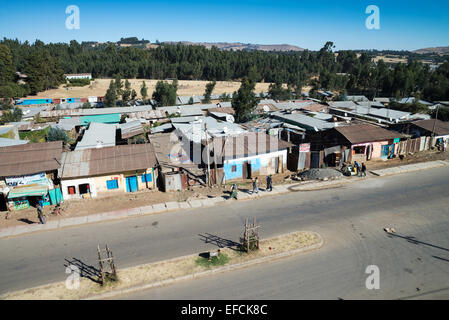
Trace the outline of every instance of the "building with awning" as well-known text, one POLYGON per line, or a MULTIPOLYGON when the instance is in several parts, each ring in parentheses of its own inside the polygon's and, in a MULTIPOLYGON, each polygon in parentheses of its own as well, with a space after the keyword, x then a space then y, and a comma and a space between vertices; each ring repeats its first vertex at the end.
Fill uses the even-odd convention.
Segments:
POLYGON ((57 170, 61 167, 62 147, 62 141, 54 141, 56 142, 33 143, 0 148, 0 191, 2 196, 0 196, 0 210, 14 210, 26 208, 35 205, 42 200, 44 205, 56 204, 62 201, 62 194, 58 186, 54 183, 57 176, 57 170))

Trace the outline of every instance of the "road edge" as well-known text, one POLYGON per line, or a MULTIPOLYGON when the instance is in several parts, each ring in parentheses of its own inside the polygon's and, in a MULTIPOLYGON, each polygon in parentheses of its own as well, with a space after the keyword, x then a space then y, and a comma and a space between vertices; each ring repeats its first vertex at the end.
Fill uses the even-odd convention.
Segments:
MULTIPOLYGON (((110 298, 135 292, 168 285, 188 280, 192 280, 206 276, 230 271, 242 269, 248 267, 266 262, 270 262, 284 258, 286 258, 296 254, 303 253, 319 249, 324 245, 324 239, 319 233, 312 231, 303 231, 305 232, 309 232, 317 235, 320 240, 319 242, 312 245, 288 251, 240 263, 228 265, 214 269, 194 273, 174 278, 145 284, 117 290, 115 290, 101 294, 88 297, 80 300, 98 300, 110 298)), ((284 235, 291 234, 288 233, 284 235)))

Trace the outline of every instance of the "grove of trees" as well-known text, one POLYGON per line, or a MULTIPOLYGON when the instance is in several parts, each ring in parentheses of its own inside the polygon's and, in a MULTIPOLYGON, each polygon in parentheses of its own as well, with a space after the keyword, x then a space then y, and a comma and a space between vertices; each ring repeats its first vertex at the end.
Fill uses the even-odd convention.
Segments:
POLYGON ((284 94, 279 89, 279 83, 287 84, 290 91, 298 95, 304 85, 311 85, 316 89, 345 91, 349 94, 364 94, 371 98, 375 96, 399 97, 417 95, 426 100, 449 100, 449 63, 447 59, 436 71, 431 71, 428 65, 420 63, 414 58, 408 63, 388 64, 382 61, 373 63, 373 54, 369 51, 356 52, 349 50, 334 52, 334 43, 328 42, 318 51, 265 52, 261 51, 224 51, 213 47, 209 49, 199 45, 161 44, 156 48, 120 47, 112 43, 103 44, 93 47, 87 43, 79 43, 73 40, 68 43, 52 43, 46 44, 38 40, 32 43, 9 39, 3 39, 0 43, 0 98, 5 99, 20 97, 54 87, 64 82, 63 73, 91 73, 94 78, 115 78, 117 100, 132 98, 133 93, 127 91, 126 84, 122 84, 117 78, 201 80, 214 81, 233 80, 240 81, 247 76, 250 68, 254 66, 257 70, 257 81, 273 83, 272 91, 273 95, 284 94), (17 72, 27 75, 24 85, 17 84, 17 72))

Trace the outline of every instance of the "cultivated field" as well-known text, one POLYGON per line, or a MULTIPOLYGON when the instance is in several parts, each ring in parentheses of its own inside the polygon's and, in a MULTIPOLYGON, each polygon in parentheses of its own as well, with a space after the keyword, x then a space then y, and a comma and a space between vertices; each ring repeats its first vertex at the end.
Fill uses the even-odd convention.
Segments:
POLYGON ((379 60, 383 60, 386 63, 406 63, 408 62, 407 58, 399 56, 391 57, 383 56, 379 55, 381 56, 377 56, 373 59, 376 64, 379 60))
MULTIPOLYGON (((79 87, 73 87, 65 88, 65 85, 61 85, 58 89, 53 89, 42 92, 35 96, 28 96, 27 99, 38 98, 60 98, 77 97, 100 96, 104 96, 109 86, 111 79, 95 79, 89 86, 79 87)), ((183 80, 179 80, 177 94, 180 96, 199 95, 203 95, 205 90, 206 84, 210 81, 183 80)), ((236 81, 217 81, 213 94, 232 93, 239 89, 241 83, 236 81)), ((148 89, 148 94, 150 98, 158 80, 151 79, 129 79, 132 88, 136 91, 138 95, 137 97, 140 98, 140 88, 142 84, 144 80, 148 89)), ((270 83, 256 83, 255 93, 267 92, 270 83)))

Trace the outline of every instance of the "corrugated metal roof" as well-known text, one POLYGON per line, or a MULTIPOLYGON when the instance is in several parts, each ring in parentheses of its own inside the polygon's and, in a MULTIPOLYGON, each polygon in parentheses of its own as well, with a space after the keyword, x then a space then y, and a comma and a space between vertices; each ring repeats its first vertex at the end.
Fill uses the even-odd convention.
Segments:
POLYGON ((30 185, 18 186, 11 189, 9 192, 7 197, 10 199, 27 196, 43 196, 47 194, 48 192, 48 185, 40 184, 32 184, 30 185))
POLYGON ((79 151, 67 152, 63 154, 63 165, 59 172, 59 175, 61 179, 71 178, 93 176, 105 174, 119 173, 121 172, 154 168, 157 164, 157 162, 152 144, 138 144, 124 145, 94 149, 88 149, 79 151))
POLYGON ((328 102, 327 102, 329 106, 334 107, 341 108, 339 107, 354 109, 357 105, 352 101, 330 101, 328 102))
POLYGON ((0 147, 5 147, 19 145, 26 144, 30 141, 26 140, 13 139, 5 138, 0 138, 0 147))
POLYGON ((123 123, 118 125, 118 127, 121 131, 121 135, 122 139, 126 139, 140 134, 144 133, 144 131, 142 125, 139 120, 135 120, 129 122, 123 123))
POLYGON ((59 120, 58 124, 53 125, 52 127, 57 127, 63 130, 68 131, 72 130, 73 129, 77 126, 79 126, 81 125, 81 121, 80 117, 75 117, 71 118, 64 118, 59 120))
POLYGON ((449 123, 444 122, 440 120, 434 119, 429 119, 427 120, 421 120, 412 122, 412 124, 416 126, 424 129, 430 132, 434 131, 436 136, 445 135, 449 135, 449 123))
POLYGON ((120 121, 121 115, 116 113, 117 114, 109 114, 97 115, 81 116, 81 123, 82 125, 86 125, 91 122, 94 123, 105 123, 110 124, 117 123, 117 125, 120 121))
POLYGON ((349 142, 353 144, 371 142, 389 140, 401 137, 402 135, 396 132, 390 131, 377 126, 366 124, 358 124, 360 125, 355 125, 336 127, 335 130, 344 136, 349 142))
POLYGON ((60 167, 62 150, 62 141, 54 141, 56 142, 34 143, 0 148, 0 176, 2 177, 24 175, 32 174, 40 172, 56 170, 60 167))
POLYGON ((372 107, 383 108, 384 106, 381 102, 375 101, 360 101, 356 103, 359 104, 357 105, 368 107, 372 107))
MULTIPOLYGON (((294 145, 290 143, 279 139, 277 137, 268 135, 262 132, 248 132, 234 136, 217 138, 213 140, 213 144, 214 150, 218 150, 223 151, 216 155, 221 158, 222 156, 225 160, 229 159, 233 159, 250 156, 264 154, 286 149, 294 145)), ((203 141, 204 146, 207 141, 203 141)))
POLYGON ((180 112, 182 117, 189 116, 202 116, 203 114, 203 112, 201 108, 197 106, 182 106, 180 112))
POLYGON ((335 127, 335 124, 308 116, 304 114, 299 113, 289 114, 284 114, 280 112, 276 112, 272 114, 274 118, 278 119, 303 128, 310 130, 324 130, 329 129, 335 127))
POLYGON ((147 113, 151 113, 151 111, 155 111, 151 105, 140 105, 142 106, 124 107, 103 108, 81 109, 68 109, 47 111, 43 111, 40 113, 41 117, 46 117, 69 116, 87 116, 96 115, 117 114, 121 114, 142 113, 146 114, 147 113))
POLYGON ((357 101, 355 102, 362 101, 369 101, 369 100, 366 96, 362 95, 350 95, 346 96, 346 98, 348 101, 357 101))
POLYGON ((80 150, 92 148, 96 148, 99 146, 105 147, 108 146, 115 146, 116 138, 116 124, 106 124, 93 122, 89 124, 89 128, 85 131, 81 141, 76 144, 75 150, 80 150))

